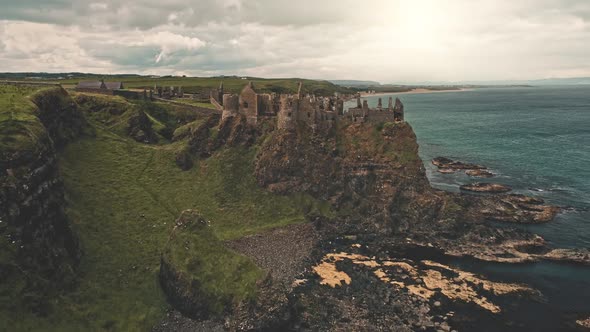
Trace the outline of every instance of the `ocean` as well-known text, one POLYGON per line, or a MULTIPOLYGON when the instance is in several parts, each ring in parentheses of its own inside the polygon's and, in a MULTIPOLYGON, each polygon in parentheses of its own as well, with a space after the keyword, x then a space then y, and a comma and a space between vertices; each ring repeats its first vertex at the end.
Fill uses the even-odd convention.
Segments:
MULTIPOLYGON (((562 248, 590 248, 590 112, 590 86, 555 86, 547 87, 490 88, 463 91, 420 94, 390 94, 401 99, 405 107, 405 117, 416 133, 420 147, 420 155, 424 162, 432 186, 449 191, 459 191, 459 185, 477 180, 472 179, 461 173, 451 174, 439 174, 430 161, 438 156, 485 165, 497 175, 493 178, 480 180, 511 185, 513 192, 543 198, 549 203, 567 207, 555 220, 547 224, 521 226, 544 237, 551 246, 562 248)), ((571 323, 577 317, 590 317, 590 267, 542 262, 543 263, 513 265, 485 263, 458 259, 455 263, 463 268, 501 280, 527 283, 539 289, 547 300, 543 305, 532 304, 520 310, 514 319, 529 330, 549 331, 576 328, 571 323)), ((366 96, 370 107, 376 107, 379 97, 387 104, 388 96, 366 96)))

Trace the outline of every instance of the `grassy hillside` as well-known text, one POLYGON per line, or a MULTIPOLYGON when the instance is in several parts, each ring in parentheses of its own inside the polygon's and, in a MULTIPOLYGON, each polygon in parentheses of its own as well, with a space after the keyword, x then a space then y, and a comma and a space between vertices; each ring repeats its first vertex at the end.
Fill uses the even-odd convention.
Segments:
POLYGON ((0 152, 8 154, 15 151, 34 150, 37 143, 36 137, 41 134, 44 130, 39 120, 34 113, 37 107, 26 97, 43 88, 38 87, 26 86, 0 85, 0 152))
MULTIPOLYGON (((122 135, 118 125, 109 123, 100 114, 89 117, 97 134, 69 144, 60 155, 60 170, 64 179, 69 206, 67 212, 79 237, 84 254, 79 270, 81 280, 77 289, 53 300, 52 311, 47 318, 20 312, 0 312, 0 330, 73 331, 87 330, 146 331, 161 318, 168 306, 157 280, 161 253, 164 248, 175 220, 183 209, 196 209, 211 222, 212 233, 220 240, 232 239, 275 227, 304 221, 306 212, 313 210, 326 213, 329 207, 304 195, 279 196, 267 192, 257 186, 253 174, 253 160, 257 148, 238 147, 222 149, 208 159, 198 161, 190 171, 181 171, 174 162, 174 154, 185 142, 156 145, 144 145, 122 135)), ((217 292, 232 295, 237 290, 223 287, 251 288, 260 272, 253 271, 242 284, 221 286, 213 281, 203 287, 222 287, 217 292)), ((215 253, 221 246, 199 246, 194 254, 207 249, 201 259, 235 258, 225 252, 221 255, 215 253)), ((123 100, 115 99, 112 104, 127 107, 123 100)), ((223 265, 223 260, 215 263, 223 265)))

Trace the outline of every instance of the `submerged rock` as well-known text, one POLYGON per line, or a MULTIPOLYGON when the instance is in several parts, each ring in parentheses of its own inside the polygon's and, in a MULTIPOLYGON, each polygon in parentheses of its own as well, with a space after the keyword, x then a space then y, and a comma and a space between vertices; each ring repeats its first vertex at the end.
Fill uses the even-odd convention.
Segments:
POLYGON ((465 185, 461 185, 460 188, 462 190, 475 192, 486 193, 504 193, 508 192, 512 190, 509 186, 501 184, 495 183, 484 183, 479 182, 465 185))
POLYGON ((432 160, 432 164, 442 169, 467 170, 487 169, 485 166, 457 161, 444 157, 437 157, 432 160))
POLYGON ((590 265, 590 249, 554 249, 545 254, 541 256, 543 259, 557 261, 576 263, 587 265, 590 265))
POLYGON ((481 169, 470 169, 465 172, 468 176, 475 177, 490 178, 494 176, 494 174, 489 171, 481 169))

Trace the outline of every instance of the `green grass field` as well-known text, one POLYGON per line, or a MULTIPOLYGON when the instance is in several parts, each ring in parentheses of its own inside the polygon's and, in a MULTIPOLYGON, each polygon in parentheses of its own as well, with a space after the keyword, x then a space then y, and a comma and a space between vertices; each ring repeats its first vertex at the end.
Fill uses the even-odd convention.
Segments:
MULTIPOLYGON (((68 205, 67 211, 84 253, 79 270, 79 286, 73 291, 52 300, 53 312, 47 317, 39 317, 23 312, 0 312, 0 330, 31 331, 147 331, 162 317, 168 307, 158 281, 160 258, 175 220, 184 209, 196 209, 211 222, 212 233, 218 241, 233 239, 272 228, 305 221, 306 212, 331 213, 328 204, 317 201, 306 195, 280 196, 272 194, 258 187, 253 176, 253 162, 257 147, 246 148, 240 147, 222 149, 208 159, 197 161, 190 171, 181 171, 174 162, 175 153, 185 142, 157 145, 144 145, 122 136, 116 126, 104 124, 95 117, 89 118, 96 131, 96 137, 86 137, 69 144, 60 155, 60 171, 64 180, 68 205)), ((261 271, 252 271, 238 283, 216 283, 212 278, 204 278, 203 288, 240 299, 249 294, 261 271)), ((211 266, 224 266, 223 257, 229 262, 237 260, 235 254, 218 245, 195 247, 194 253, 211 266)), ((114 99, 113 104, 118 107, 129 106, 119 99, 114 99)), ((164 119, 162 114, 153 113, 153 118, 164 119)), ((222 273, 231 274, 226 268, 222 273)))

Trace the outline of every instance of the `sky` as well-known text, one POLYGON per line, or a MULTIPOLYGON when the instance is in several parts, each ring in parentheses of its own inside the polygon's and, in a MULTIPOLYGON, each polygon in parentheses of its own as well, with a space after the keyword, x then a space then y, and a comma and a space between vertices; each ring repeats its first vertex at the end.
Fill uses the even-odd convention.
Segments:
POLYGON ((315 79, 353 79, 392 82, 511 80, 590 76, 590 0, 313 0, 137 0, 17 0, 0 0, 0 72, 64 72, 125 73, 202 76, 231 75, 266 77, 299 77, 315 79))

